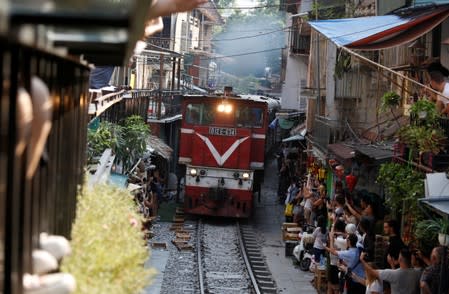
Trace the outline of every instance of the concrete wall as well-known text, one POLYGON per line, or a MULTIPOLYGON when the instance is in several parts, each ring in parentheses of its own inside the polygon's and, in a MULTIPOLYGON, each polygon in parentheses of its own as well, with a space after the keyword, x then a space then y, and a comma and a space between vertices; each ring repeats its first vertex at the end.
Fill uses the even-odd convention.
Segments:
POLYGON ((293 109, 298 110, 301 108, 305 110, 306 106, 306 102, 305 98, 301 99, 301 80, 303 80, 303 86, 305 86, 305 81, 307 80, 308 60, 308 56, 299 56, 289 55, 287 58, 286 75, 285 82, 282 87, 281 106, 282 109, 293 109))
POLYGON ((326 75, 326 105, 325 109, 327 117, 332 120, 336 120, 338 117, 338 111, 335 105, 335 78, 334 74, 335 70, 336 56, 337 48, 335 44, 328 40, 327 49, 327 54, 326 58, 327 62, 326 75))

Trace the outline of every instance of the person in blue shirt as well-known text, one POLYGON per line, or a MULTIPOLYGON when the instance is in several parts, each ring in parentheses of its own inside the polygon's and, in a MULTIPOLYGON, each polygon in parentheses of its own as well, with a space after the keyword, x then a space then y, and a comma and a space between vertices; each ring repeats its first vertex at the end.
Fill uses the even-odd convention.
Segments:
MULTIPOLYGON (((337 256, 344 264, 348 271, 353 273, 359 277, 363 279, 365 278, 365 273, 363 265, 360 261, 360 256, 361 250, 357 247, 358 237, 354 234, 348 234, 347 241, 348 249, 346 250, 337 251, 334 247, 333 241, 334 239, 333 233, 334 234, 333 230, 332 230, 329 237, 330 241, 330 246, 324 248, 330 253, 337 256)), ((348 290, 348 293, 355 294, 364 294, 366 291, 366 286, 350 278, 350 274, 349 273, 346 281, 348 290)))

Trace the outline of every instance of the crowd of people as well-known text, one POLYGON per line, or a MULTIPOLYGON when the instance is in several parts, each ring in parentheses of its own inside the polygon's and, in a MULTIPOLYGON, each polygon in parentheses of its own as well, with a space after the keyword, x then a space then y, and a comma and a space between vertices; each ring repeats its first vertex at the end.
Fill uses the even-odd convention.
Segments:
POLYGON ((448 256, 446 247, 435 247, 428 258, 419 249, 406 246, 402 240, 398 222, 385 216, 383 205, 370 194, 350 193, 345 189, 340 181, 336 181, 334 191, 329 196, 326 184, 315 175, 306 173, 302 178, 298 175, 298 169, 293 168, 286 153, 281 152, 279 163, 279 179, 278 196, 281 203, 285 204, 286 212, 286 222, 296 222, 304 230, 311 227, 313 231, 314 242, 313 247, 314 263, 324 265, 327 273, 327 293, 331 294, 342 293, 390 293, 394 294, 401 293, 407 294, 420 293, 449 293, 448 287, 449 281, 439 277, 449 277, 449 272, 447 268, 447 261, 443 263, 443 256, 448 256), (381 223, 383 223, 383 235, 380 239, 376 237, 376 233, 381 234, 381 223))

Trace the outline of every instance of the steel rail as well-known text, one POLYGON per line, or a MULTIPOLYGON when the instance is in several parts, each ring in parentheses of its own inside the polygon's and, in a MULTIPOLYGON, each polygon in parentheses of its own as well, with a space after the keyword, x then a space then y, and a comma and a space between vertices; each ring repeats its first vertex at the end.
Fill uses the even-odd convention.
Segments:
POLYGON ((243 256, 247 270, 251 280, 254 289, 256 294, 261 294, 261 292, 259 288, 259 286, 253 272, 247 255, 246 252, 245 244, 244 244, 239 222, 236 223, 236 224, 238 232, 239 242, 242 256, 243 256))
POLYGON ((197 232, 197 236, 196 245, 197 253, 198 271, 198 275, 200 290, 200 294, 205 294, 204 284, 203 269, 202 263, 201 248, 201 239, 203 228, 203 224, 201 219, 198 220, 197 232))

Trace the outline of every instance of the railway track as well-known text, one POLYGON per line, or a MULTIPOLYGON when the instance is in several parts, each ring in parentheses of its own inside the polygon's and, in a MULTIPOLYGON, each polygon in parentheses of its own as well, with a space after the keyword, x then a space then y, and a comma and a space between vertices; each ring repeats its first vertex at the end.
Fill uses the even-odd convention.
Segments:
POLYGON ((258 246, 255 234, 250 226, 242 226, 238 223, 232 224, 206 224, 199 220, 196 246, 196 250, 198 269, 198 277, 200 293, 227 293, 225 294, 242 293, 256 294, 265 293, 277 293, 277 289, 258 246))

